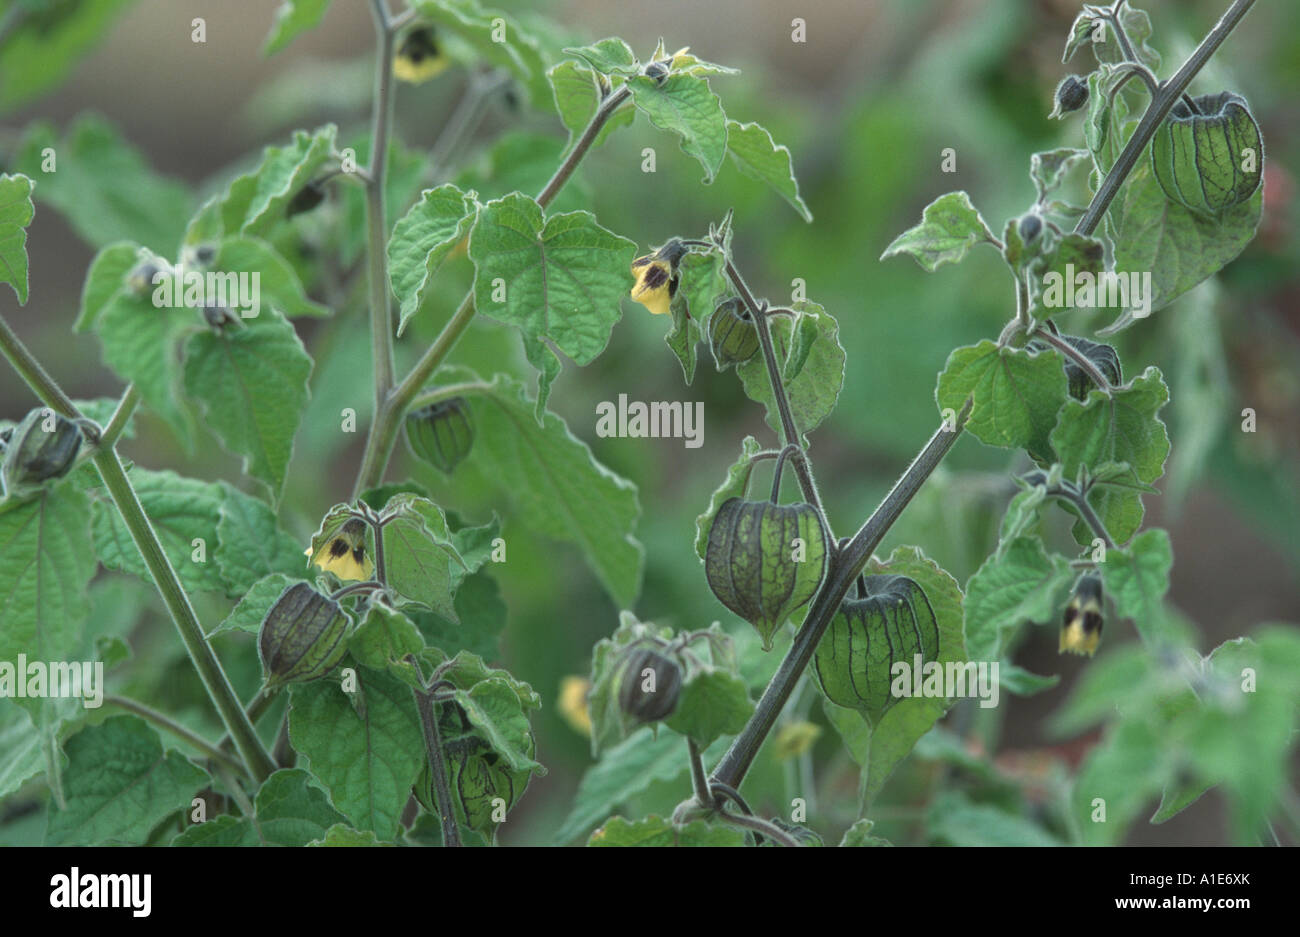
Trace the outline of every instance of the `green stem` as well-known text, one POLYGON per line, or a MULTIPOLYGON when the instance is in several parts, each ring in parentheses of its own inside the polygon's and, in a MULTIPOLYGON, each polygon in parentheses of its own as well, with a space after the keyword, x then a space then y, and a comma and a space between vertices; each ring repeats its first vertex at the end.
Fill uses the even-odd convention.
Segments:
POLYGON ((1115 389, 1108 379, 1084 353, 1057 335, 1046 329, 1040 329, 1035 333, 1035 337, 1049 344, 1066 357, 1073 361, 1107 397, 1112 397, 1115 389))
POLYGON ((128 421, 141 400, 140 394, 134 383, 130 383, 126 388, 107 425, 101 435, 99 446, 105 448, 114 446, 124 430, 128 421))
POLYGON ((688 738, 688 754, 690 766, 693 790, 698 803, 703 806, 712 806, 714 797, 710 791, 706 774, 703 766, 700 748, 693 739, 688 738))
POLYGON ((375 23, 377 58, 374 95, 369 176, 366 185, 366 208, 368 241, 369 311, 374 379, 374 409, 378 413, 394 382, 391 311, 386 252, 387 235, 384 200, 389 131, 393 106, 392 83, 392 62, 394 38, 386 0, 372 0, 372 12, 375 23))
POLYGON ((163 729, 203 753, 206 757, 222 764, 241 774, 245 773, 244 766, 218 747, 213 745, 186 727, 176 722, 166 715, 136 700, 122 696, 109 694, 104 696, 104 702, 136 714, 158 727, 163 729))
MULTIPOLYGON (((259 783, 274 770, 270 758, 255 733, 218 660, 207 642, 201 625, 129 481, 114 447, 99 448, 92 460, 147 567, 213 703, 237 746, 250 775, 259 783)), ((0 349, 18 373, 43 402, 69 419, 82 420, 83 416, 12 330, 5 318, 0 315, 0 349)))
POLYGON ((446 771, 441 739, 432 697, 430 694, 413 689, 422 726, 431 777, 445 846, 459 848, 462 844, 459 827, 455 816, 446 771))
POLYGON ((798 847, 799 843, 789 834, 773 823, 757 816, 734 814, 722 809, 717 815, 719 820, 724 823, 751 831, 771 839, 779 845, 787 847, 798 847))
MULTIPOLYGON (((475 314, 474 294, 471 289, 435 340, 410 371, 377 407, 353 491, 354 500, 364 491, 381 483, 395 442, 402 418, 416 396, 425 385, 467 329, 475 314)), ((599 132, 614 112, 630 95, 630 90, 624 85, 602 102, 578 141, 535 200, 545 209, 566 183, 590 148, 599 132)))

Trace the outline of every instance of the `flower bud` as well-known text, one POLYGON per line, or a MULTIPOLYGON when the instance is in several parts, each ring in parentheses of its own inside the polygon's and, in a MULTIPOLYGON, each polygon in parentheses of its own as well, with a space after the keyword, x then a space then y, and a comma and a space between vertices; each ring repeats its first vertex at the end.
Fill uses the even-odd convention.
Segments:
POLYGON ((760 342, 755 325, 742 300, 734 296, 718 304, 709 325, 711 347, 718 369, 723 370, 748 360, 758 351, 760 342))
POLYGON ((32 410, 14 429, 4 451, 3 478, 6 491, 10 492, 39 485, 45 481, 61 477, 70 471, 83 439, 80 428, 72 421, 46 408, 32 410))
MULTIPOLYGON (((1122 370, 1117 352, 1112 345, 1092 341, 1084 337, 1061 334, 1060 338, 1081 353, 1107 380, 1113 386, 1122 383, 1122 370)), ((1082 402, 1097 385, 1083 368, 1070 357, 1063 356, 1063 364, 1067 378, 1070 397, 1082 402)), ((1050 346, 1043 342, 1035 340, 1028 343, 1027 349, 1034 351, 1047 351, 1050 346)))
POLYGON ((675 710, 679 700, 683 679, 682 669, 678 662, 649 647, 637 647, 630 651, 625 664, 619 694, 619 705, 623 712, 638 723, 656 722, 669 716, 675 710))
POLYGON ((656 61, 647 65, 644 70, 645 75, 650 78, 661 84, 666 80, 669 72, 668 64, 661 61, 656 61))
POLYGON ((762 638, 764 650, 771 650, 773 635, 793 611, 807 603, 816 592, 826 571, 828 548, 817 510, 809 504, 780 505, 767 501, 748 501, 731 497, 720 506, 710 528, 705 557, 706 576, 711 590, 723 605, 755 626, 762 638))
POLYGON ((1057 88, 1055 96, 1055 108, 1050 116, 1057 117, 1079 110, 1087 103, 1089 96, 1089 89, 1086 82, 1076 75, 1070 75, 1061 81, 1057 88))
POLYGON ((346 651, 349 620, 337 602, 322 594, 306 582, 298 582, 288 586, 267 613, 260 628, 258 646, 267 686, 314 680, 327 674, 338 664, 346 651))
POLYGON ((1020 218, 1018 225, 1018 233, 1023 243, 1029 244, 1036 240, 1041 233, 1043 225, 1041 217, 1033 211, 1020 218))
POLYGON ((1059 641, 1058 654, 1067 652, 1092 657, 1099 646, 1104 621, 1102 580, 1095 572, 1082 574, 1076 583, 1072 596, 1063 616, 1059 641))
POLYGON ((429 463, 448 475, 470 452, 476 434, 468 403, 463 397, 456 397, 432 404, 409 413, 405 422, 407 441, 412 452, 423 461, 429 463))
POLYGON ((143 261, 130 271, 126 279, 127 290, 135 297, 144 297, 152 290, 155 276, 162 271, 155 263, 148 261, 143 261))
POLYGON ((290 218, 302 213, 308 212, 319 206, 323 201, 326 194, 323 185, 318 181, 313 180, 304 185, 292 198, 286 206, 285 217, 290 218))
POLYGON ((393 64, 394 75, 400 80, 411 83, 422 83, 435 77, 448 67, 449 61, 439 46, 434 28, 427 25, 420 25, 410 30, 402 40, 395 54, 393 64))

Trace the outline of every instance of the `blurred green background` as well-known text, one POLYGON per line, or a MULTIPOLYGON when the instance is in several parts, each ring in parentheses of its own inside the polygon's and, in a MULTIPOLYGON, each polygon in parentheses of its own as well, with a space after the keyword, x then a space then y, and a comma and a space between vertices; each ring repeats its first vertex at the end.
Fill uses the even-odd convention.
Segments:
MULTIPOLYGON (((1054 86, 1069 71, 1087 72, 1090 52, 1064 67, 1059 56, 1078 5, 1072 0, 824 0, 813 5, 767 0, 499 3, 529 16, 544 13, 579 40, 621 35, 645 58, 658 40, 742 69, 741 76, 712 79, 730 118, 761 121, 789 149, 814 222, 806 225, 777 196, 727 166, 713 185, 701 186, 699 166, 641 118, 589 156, 557 207, 593 209, 603 225, 650 248, 674 234, 693 238, 734 207, 738 259, 753 289, 783 303, 795 278, 838 319, 849 365, 838 411, 812 436, 815 467, 833 523, 844 534, 858 526, 937 425, 934 380, 952 348, 995 335, 1011 312, 1011 282, 991 249, 929 276, 909 260, 876 261, 885 246, 939 193, 965 188, 995 230, 1034 201, 1027 170, 1033 151, 1081 144, 1080 120, 1047 121, 1054 86), (807 43, 791 42, 791 17, 807 20, 807 43), (657 173, 641 172, 642 149, 656 148, 657 173), (940 172, 941 150, 955 149, 957 172, 940 172)), ((1266 211, 1258 238, 1219 279, 1117 337, 1128 375, 1153 362, 1164 370, 1173 401, 1164 412, 1174 447, 1160 496, 1148 497, 1147 523, 1169 526, 1175 551, 1171 601, 1200 628, 1202 652, 1263 622, 1300 618, 1300 269, 1296 87, 1300 87, 1300 4, 1262 0, 1190 90, 1236 89, 1250 101, 1266 140, 1266 211), (1258 432, 1240 432, 1242 407, 1258 411, 1258 432)), ((259 53, 276 5, 260 0, 138 0, 56 93, 0 117, 0 157, 36 118, 64 126, 84 111, 106 116, 158 171, 207 196, 290 131, 335 121, 346 140, 367 128, 374 40, 367 3, 336 1, 322 25, 270 60, 259 53), (206 19, 207 43, 190 42, 192 18, 206 19)), ((759 407, 744 399, 733 373, 717 374, 705 357, 691 387, 662 340, 668 324, 627 299, 607 352, 586 370, 567 365, 549 403, 605 464, 639 485, 647 569, 637 617, 686 629, 732 619, 709 592, 691 544, 695 520, 747 434, 772 443, 759 407), (595 405, 623 393, 633 400, 705 401, 705 446, 688 450, 680 440, 596 438, 595 405)), ((510 613, 499 662, 536 687, 547 705, 534 721, 548 776, 536 780, 500 835, 505 844, 549 843, 590 760, 587 740, 561 719, 554 705, 562 677, 587 672, 592 643, 614 631, 618 612, 573 548, 556 546, 511 522, 472 461, 449 482, 417 466, 400 445, 388 477, 417 477, 446 506, 477 522, 498 509, 505 519, 510 561, 496 570, 510 613)), ((297 323, 316 364, 311 407, 297 441, 282 517, 304 544, 322 512, 348 495, 364 436, 339 433, 339 409, 354 406, 364 429, 371 400, 362 292, 344 290, 333 321, 297 323)), ((86 268, 95 252, 38 198, 30 231, 31 303, 3 308, 27 343, 76 399, 120 393, 92 337, 69 337, 86 268)), ((964 583, 986 554, 1023 459, 964 438, 882 547, 915 542, 964 583)), ((1057 656, 1054 628, 1031 628, 1015 659, 1033 672, 1065 675, 1058 687, 1030 699, 1003 697, 997 763, 1031 805, 1046 799, 1094 739, 1055 739, 1044 726, 1088 660, 1057 656)), ((104 574, 95 589, 97 619, 125 612, 141 593, 151 609, 132 626, 136 662, 112 679, 211 731, 216 724, 156 598, 121 576, 104 574)), ((518 179, 508 158, 491 162, 491 145, 514 130, 565 140, 559 122, 498 97, 451 157, 486 197, 545 180, 518 179)), ((158 419, 144 413, 125 454, 141 465, 239 482, 239 463, 209 437, 184 453, 158 419)), ((417 154, 427 154, 466 87, 467 71, 456 67, 429 84, 399 87, 395 135, 417 154)), ((902 842, 928 841, 912 820, 940 777, 935 765, 914 757, 879 799, 880 830, 902 842)), ((1221 0, 1149 3, 1166 77, 1227 5, 1221 0)), ((505 368, 533 380, 513 332, 480 318, 450 359, 487 373, 505 368)), ((463 256, 444 268, 434 296, 398 345, 399 368, 426 346, 462 296, 471 271, 463 256)), ((1133 843, 1223 843, 1224 807, 1213 793, 1164 826, 1135 825, 1133 843)), ((855 778, 829 728, 815 747, 818 793, 851 809, 855 778)), ((760 812, 784 810, 790 768, 767 748, 747 789, 760 812)), ((246 641, 221 645, 245 698, 257 685, 256 659, 246 641)), ((33 402, 14 374, 0 368, 2 415, 17 419, 33 402)), ((645 796, 640 812, 668 811, 686 792, 683 780, 645 796)), ((1135 639, 1130 627, 1110 625, 1101 651, 1135 639)), ((228 603, 199 597, 204 623, 219 621, 228 603)), ((322 217, 348 220, 335 195, 322 217)), ((304 226, 303 252, 325 250, 304 226)), ((977 718, 961 705, 948 720, 977 718)), ((313 298, 332 301, 320 282, 313 298)))

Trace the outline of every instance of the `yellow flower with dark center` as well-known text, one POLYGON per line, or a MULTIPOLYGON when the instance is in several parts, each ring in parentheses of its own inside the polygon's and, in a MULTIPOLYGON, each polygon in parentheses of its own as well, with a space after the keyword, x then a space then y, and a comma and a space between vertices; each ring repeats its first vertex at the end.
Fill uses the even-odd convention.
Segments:
POLYGON ((635 282, 630 294, 633 299, 642 304, 654 315, 670 314, 672 300, 678 288, 678 265, 687 248, 677 239, 672 239, 654 253, 637 258, 632 262, 631 269, 635 282))
POLYGON ((587 697, 591 689, 591 683, 587 678, 575 675, 568 675, 561 679, 558 707, 559 713, 573 729, 583 735, 590 736, 591 732, 590 712, 587 697))
POLYGON ((1102 600, 1103 596, 1101 578, 1094 573, 1085 573, 1077 582, 1073 594, 1064 614, 1060 635, 1058 653, 1069 652, 1092 657, 1099 646, 1104 621, 1102 600))
POLYGON ((365 581, 371 578, 374 567, 373 561, 365 554, 365 539, 366 523, 358 518, 354 517, 346 521, 331 538, 324 542, 314 554, 310 546, 303 552, 310 557, 310 563, 319 567, 326 572, 331 572, 343 581, 365 581))
POLYGON ((415 84, 427 81, 442 73, 451 64, 438 45, 433 27, 427 26, 418 26, 407 33, 398 48, 393 63, 394 75, 400 80, 415 84))

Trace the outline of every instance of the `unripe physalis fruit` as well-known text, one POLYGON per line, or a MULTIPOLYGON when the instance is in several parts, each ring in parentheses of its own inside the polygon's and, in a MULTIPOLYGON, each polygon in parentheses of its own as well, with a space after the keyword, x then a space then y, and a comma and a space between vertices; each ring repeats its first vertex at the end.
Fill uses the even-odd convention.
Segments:
POLYGON ((336 602, 317 591, 307 582, 297 582, 286 588, 264 617, 259 633, 258 646, 267 686, 314 680, 327 674, 340 662, 346 650, 349 619, 336 602))
POLYGON ((711 589, 723 605, 755 626, 762 639, 764 650, 771 650, 773 633, 784 624, 791 613, 812 599, 821 582, 827 565, 828 546, 817 510, 810 504, 779 505, 769 501, 751 501, 731 497, 720 506, 710 528, 705 557, 706 576, 711 589))
POLYGON ((1166 196, 1202 216, 1214 216, 1250 198, 1261 184, 1263 163, 1262 141, 1258 127, 1244 99, 1231 91, 1193 98, 1194 112, 1182 98, 1174 105, 1165 121, 1152 137, 1151 158, 1155 175, 1166 196))
POLYGON ((454 397, 410 412, 405 421, 406 436, 411 452, 448 475, 470 453, 475 435, 474 423, 468 403, 463 397, 454 397))
POLYGON ((292 198, 286 206, 285 217, 290 218, 296 215, 313 210, 323 202, 326 192, 320 181, 314 180, 304 185, 292 198))
POLYGON ((128 273, 126 282, 127 290, 136 297, 143 297, 152 291, 154 283, 154 277, 160 272, 160 268, 154 263, 150 261, 142 261, 128 273))
POLYGON ((661 84, 665 81, 669 72, 669 68, 667 63, 660 61, 650 63, 646 66, 644 72, 646 76, 661 84))
POLYGON ((845 599, 832 619, 814 655, 814 673, 826 697, 837 705, 858 710, 874 723, 899 700, 890 691, 895 677, 893 665, 904 662, 909 668, 913 687, 923 678, 916 661, 919 654, 921 664, 939 659, 939 634, 936 616, 919 583, 900 575, 864 576, 865 597, 845 599))
POLYGON ((14 428, 5 450, 3 465, 3 479, 6 493, 39 485, 45 481, 62 477, 71 469, 82 442, 82 432, 75 423, 48 409, 39 408, 32 411, 14 428))
POLYGON ((1018 224, 1018 233, 1023 243, 1029 244, 1036 240, 1042 231, 1043 225, 1041 217, 1033 211, 1022 217, 1018 224))
POLYGON ((717 367, 720 371, 749 360, 759 349, 759 339, 756 327, 747 308, 741 298, 733 297, 718 304, 709 325, 711 347, 717 367))
POLYGON ((619 706, 625 714, 638 723, 647 723, 661 720, 672 714, 678 703, 683 680, 682 668, 677 661, 649 647, 637 647, 628 652, 619 693, 619 706))
POLYGON ((1049 117, 1057 118, 1080 109, 1087 103, 1089 96, 1089 90, 1086 82, 1076 75, 1070 75, 1061 81, 1057 88, 1055 96, 1055 106, 1049 117))
POLYGON ((670 314, 672 300, 678 288, 678 264, 688 249, 680 240, 673 238, 652 254, 639 257, 632 262, 631 269, 635 282, 630 294, 633 299, 643 304, 653 315, 670 314))
POLYGON ((1093 656, 1099 645, 1104 622, 1103 611, 1103 591, 1101 577, 1092 571, 1082 575, 1076 582, 1072 596, 1064 612, 1060 633, 1058 653, 1068 652, 1081 655, 1093 656))
POLYGON ((448 67, 449 61, 440 49, 433 26, 417 26, 409 31, 399 45, 393 63, 394 75, 400 80, 412 83, 422 83, 435 77, 448 67))
POLYGON ((327 572, 331 572, 343 581, 364 581, 370 579, 374 568, 372 560, 366 555, 365 542, 366 522, 353 516, 342 524, 331 538, 312 554, 310 545, 305 552, 311 557, 310 562, 327 572))
MULTIPOLYGON (((1061 334, 1060 338, 1078 351, 1114 386, 1122 383, 1122 370, 1117 352, 1112 345, 1092 341, 1083 337, 1061 334)), ((1097 385, 1083 368, 1071 358, 1062 356, 1068 383, 1069 395, 1082 402, 1097 385)), ((1027 347, 1031 350, 1044 351, 1050 347, 1044 343, 1036 340, 1030 342, 1027 347)))

